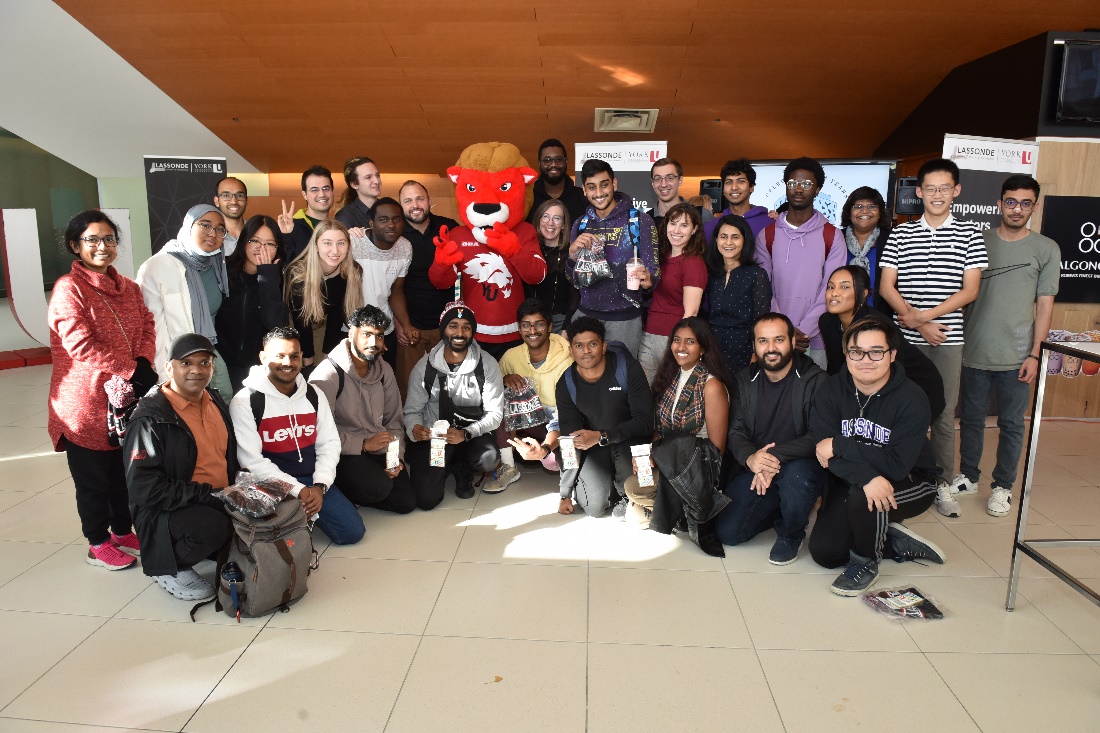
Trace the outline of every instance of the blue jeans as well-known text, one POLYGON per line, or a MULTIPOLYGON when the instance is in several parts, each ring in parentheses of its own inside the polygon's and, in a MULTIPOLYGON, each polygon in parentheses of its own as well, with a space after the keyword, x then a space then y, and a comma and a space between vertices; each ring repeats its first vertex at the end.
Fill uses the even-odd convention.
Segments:
MULTIPOLYGON (((316 524, 336 545, 346 545, 355 544, 361 540, 365 533, 364 522, 356 507, 334 484, 324 496, 321 509, 316 524)), ((294 477, 307 487, 313 485, 312 476, 294 477)))
POLYGON ((984 448, 983 438, 991 390, 996 396, 998 411, 997 424, 999 431, 996 465, 992 473, 993 484, 1011 489, 1016 477, 1025 437, 1024 416, 1031 395, 1032 385, 1019 381, 1018 370, 994 371, 963 367, 961 380, 962 406, 960 417, 960 472, 976 483, 980 476, 979 464, 984 448))
POLYGON ((760 533, 774 527, 778 537, 800 542, 805 538, 809 515, 822 493, 825 481, 825 472, 815 459, 797 459, 784 463, 765 494, 760 495, 750 488, 754 473, 746 470, 736 476, 723 491, 732 501, 715 519, 717 535, 724 545, 736 545, 750 540, 760 533))

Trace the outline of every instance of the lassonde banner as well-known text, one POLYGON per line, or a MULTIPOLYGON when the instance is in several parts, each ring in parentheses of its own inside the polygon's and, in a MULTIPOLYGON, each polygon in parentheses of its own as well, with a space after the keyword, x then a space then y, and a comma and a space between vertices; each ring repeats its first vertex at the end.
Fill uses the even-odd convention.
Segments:
POLYGON ((956 163, 960 169, 961 194, 952 203, 952 214, 959 219, 978 222, 983 229, 995 228, 1000 224, 1001 218, 997 203, 1000 196, 1000 187, 1006 178, 1014 174, 1034 175, 1039 147, 1037 142, 978 137, 948 134, 944 137, 943 157, 956 163))
POLYGON ((653 163, 667 155, 667 141, 651 141, 647 142, 623 142, 579 143, 575 144, 575 184, 583 187, 580 172, 584 162, 590 159, 598 159, 605 160, 616 174, 617 190, 632 197, 634 207, 643 212, 654 207, 656 199, 651 183, 650 171, 653 163))
POLYGON ((156 253, 177 234, 185 214, 193 206, 200 203, 213 204, 218 182, 226 176, 226 158, 209 158, 162 156, 144 156, 152 251, 156 253))

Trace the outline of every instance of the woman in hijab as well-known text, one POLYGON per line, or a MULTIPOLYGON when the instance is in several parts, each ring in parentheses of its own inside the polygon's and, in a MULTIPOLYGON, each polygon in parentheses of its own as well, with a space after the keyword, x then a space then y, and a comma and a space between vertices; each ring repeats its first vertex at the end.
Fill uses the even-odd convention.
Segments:
MULTIPOLYGON (((201 204, 189 209, 175 238, 167 243, 162 250, 143 263, 136 276, 146 304, 154 317, 156 332, 156 367, 162 380, 167 380, 168 349, 172 341, 183 333, 198 333, 218 345, 214 319, 229 291, 223 246, 226 230, 222 214, 213 206, 201 204)), ((210 386, 215 388, 227 402, 233 394, 225 363, 220 357, 215 360, 215 371, 210 386)))

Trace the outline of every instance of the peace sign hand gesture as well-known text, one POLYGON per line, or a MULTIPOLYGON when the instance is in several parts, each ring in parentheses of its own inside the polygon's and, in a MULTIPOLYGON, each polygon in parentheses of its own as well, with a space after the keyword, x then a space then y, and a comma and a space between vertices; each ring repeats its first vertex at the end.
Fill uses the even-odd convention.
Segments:
POLYGON ((281 201, 282 207, 282 212, 277 218, 277 222, 281 232, 284 234, 291 234, 294 228, 293 215, 293 199, 289 208, 288 208, 285 200, 281 201))

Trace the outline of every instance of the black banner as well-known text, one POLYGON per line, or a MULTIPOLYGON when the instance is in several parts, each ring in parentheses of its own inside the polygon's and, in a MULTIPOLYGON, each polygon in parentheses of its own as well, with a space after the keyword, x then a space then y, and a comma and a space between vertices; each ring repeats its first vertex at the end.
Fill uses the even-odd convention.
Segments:
POLYGON ((1055 301, 1069 303, 1100 303, 1100 201, 1100 197, 1072 196, 1046 196, 1044 200, 1041 233, 1057 242, 1061 251, 1061 272, 1058 292, 1055 301))
POLYGON ((218 181, 226 176, 226 158, 202 158, 188 157, 144 156, 152 252, 156 253, 177 234, 185 214, 192 206, 202 203, 213 204, 218 181))

